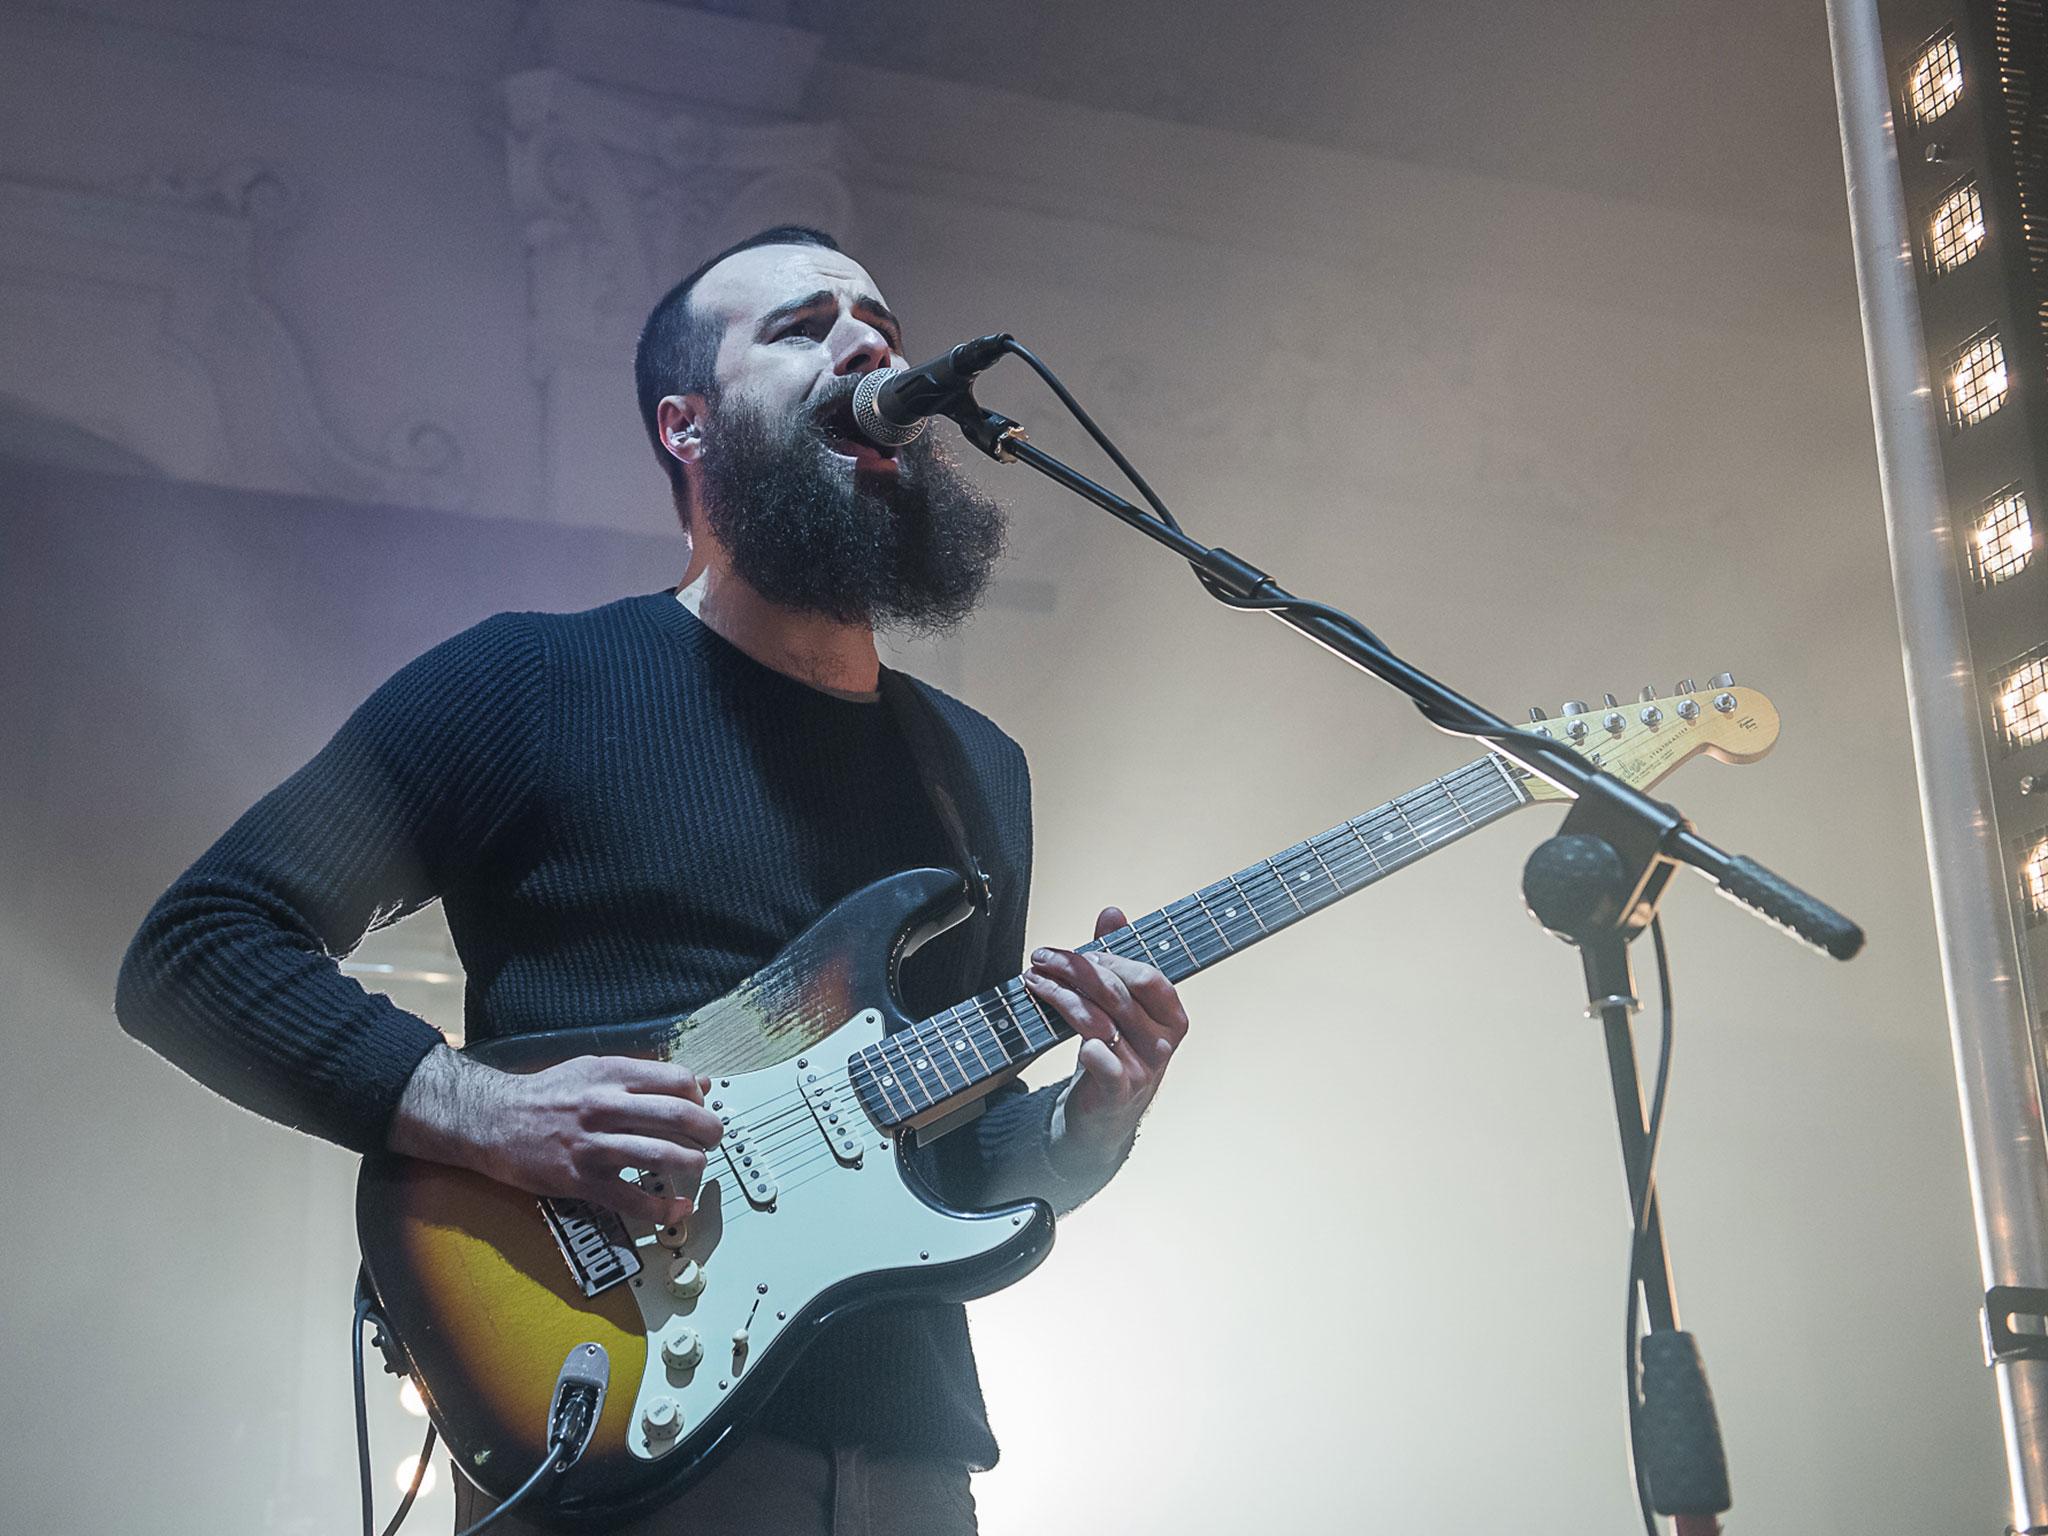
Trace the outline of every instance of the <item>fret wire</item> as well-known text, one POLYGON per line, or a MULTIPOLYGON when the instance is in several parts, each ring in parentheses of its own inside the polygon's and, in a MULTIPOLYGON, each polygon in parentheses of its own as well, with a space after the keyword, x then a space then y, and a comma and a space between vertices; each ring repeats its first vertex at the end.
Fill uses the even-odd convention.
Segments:
POLYGON ((1269 857, 1264 862, 1270 876, 1293 905, 1297 916, 1304 915, 1304 909, 1294 895, 1284 876, 1280 874, 1274 858, 1269 857))
POLYGON ((1267 926, 1256 909, 1256 905, 1235 874, 1226 878, 1226 882, 1235 890, 1262 933, 1268 931, 1267 926))
POLYGON ((1193 897, 1214 930, 1222 947, 1222 955, 1234 954, 1234 947, 1215 916, 1203 892, 1198 890, 1193 897))

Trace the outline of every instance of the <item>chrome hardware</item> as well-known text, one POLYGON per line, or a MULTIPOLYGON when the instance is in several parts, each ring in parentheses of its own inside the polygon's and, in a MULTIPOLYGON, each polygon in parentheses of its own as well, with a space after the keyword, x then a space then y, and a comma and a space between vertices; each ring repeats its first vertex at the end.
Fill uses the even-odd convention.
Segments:
POLYGON ((1617 709, 1606 714, 1602 722, 1607 730, 1618 735, 1626 726, 1626 717, 1617 709))
POLYGON ((1648 703, 1655 701, 1656 696, 1655 687, 1651 684, 1645 684, 1641 689, 1639 702, 1648 703))
POLYGON ((1566 727, 1566 733, 1573 741, 1581 741, 1588 735, 1588 727, 1586 722, 1578 717, 1570 720, 1566 727))
POLYGON ((1639 717, 1644 725, 1653 727, 1659 724, 1663 718, 1663 711, 1654 704, 1650 704, 1641 710, 1639 717))
POLYGON ((1676 712, 1681 719, 1691 721, 1697 718, 1700 714, 1700 707, 1695 699, 1688 697, 1681 700, 1676 707, 1676 712))
POLYGON ((1725 689, 1734 686, 1734 679, 1731 672, 1724 671, 1713 676, 1710 680, 1709 686, 1718 689, 1725 689))
POLYGON ((1675 692, 1682 694, 1690 694, 1696 691, 1696 685, 1689 676, 1680 680, 1676 687, 1675 692))
POLYGON ((1531 706, 1528 711, 1530 723, 1539 723, 1545 719, 1544 712, 1540 706, 1531 706))
POLYGON ((1588 706, 1582 701, 1573 700, 1565 702, 1562 706, 1561 713, 1566 716, 1580 715, 1586 712, 1588 706))
POLYGON ((1737 706, 1737 701, 1731 693, 1723 692, 1716 695, 1713 701, 1713 707, 1719 712, 1725 714, 1733 712, 1737 706))
POLYGON ((1603 704, 1606 709, 1611 710, 1618 708, 1618 698, 1612 693, 1603 693, 1603 704))

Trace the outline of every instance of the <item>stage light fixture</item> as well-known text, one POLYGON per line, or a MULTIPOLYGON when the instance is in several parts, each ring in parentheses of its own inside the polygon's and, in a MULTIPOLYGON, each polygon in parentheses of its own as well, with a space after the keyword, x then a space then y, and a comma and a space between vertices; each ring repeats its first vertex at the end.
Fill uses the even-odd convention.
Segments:
POLYGON ((427 1416, 427 1409, 417 1385, 410 1376, 403 1378, 398 1390, 398 1399, 400 1404, 407 1413, 415 1417, 423 1418, 427 1416))
POLYGON ((1939 118, 1953 107, 1961 93, 1963 82, 1961 57, 1953 33, 1947 33, 1933 40, 1913 62, 1908 73, 1906 90, 1908 111, 1915 124, 1924 124, 1939 118))
POLYGON ((2007 751, 2014 751, 2048 740, 2048 648, 2043 648, 2005 669, 1996 684, 2000 730, 2007 751))
MULTIPOLYGON (((412 1487, 414 1476, 419 1467, 419 1457, 415 1454, 409 1454, 398 1463, 394 1472, 394 1482, 401 1493, 412 1487)), ((436 1466, 430 1461, 426 1466, 420 1485, 420 1497, 429 1496, 436 1488, 438 1475, 436 1466)))
POLYGON ((1936 274, 1952 271, 1973 257, 1984 242, 1985 224, 1981 198, 1975 185, 1967 182, 1946 196, 1936 209, 1929 226, 1929 251, 1936 274))
POLYGON ((1984 332, 1973 338, 1956 352, 1948 377, 1948 402, 1952 426, 1959 429, 1983 420, 1998 410, 2005 400, 2009 381, 2003 345, 1996 333, 1984 332))
POLYGON ((2042 838, 2026 854, 2021 867, 2022 894, 2027 904, 2030 922, 2037 923, 2048 919, 2048 838, 2042 838))
POLYGON ((1985 589, 2019 574, 2029 564, 2036 544, 2027 499, 2017 487, 2008 487, 1987 501, 1974 527, 1969 546, 1971 573, 1979 589, 1985 589))

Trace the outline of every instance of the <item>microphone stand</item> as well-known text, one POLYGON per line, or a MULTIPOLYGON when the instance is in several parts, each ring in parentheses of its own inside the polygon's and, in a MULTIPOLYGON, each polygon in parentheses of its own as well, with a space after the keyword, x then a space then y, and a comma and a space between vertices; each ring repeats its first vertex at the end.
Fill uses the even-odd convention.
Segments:
MULTIPOLYGON (((1677 810, 1610 776, 1559 741, 1517 729, 1390 651, 1363 624, 1331 606, 1295 597, 1249 560, 1191 538, 1168 518, 1146 512, 1031 443, 1018 422, 982 407, 966 385, 944 410, 974 446, 1000 463, 1023 463, 1186 559, 1205 589, 1229 606, 1266 612, 1409 697, 1435 726, 1473 738, 1575 798, 1559 833, 1537 848, 1524 871, 1524 900, 1545 928, 1580 950, 1587 989, 1587 1016, 1602 1020, 1634 1224, 1634 1261, 1650 1329, 1642 1344, 1642 1398, 1629 1404, 1641 1438, 1642 1463, 1637 1470, 1657 1511, 1674 1517, 1677 1536, 1712 1536, 1730 1503, 1727 1474, 1710 1392, 1692 1337, 1680 1330, 1650 1157, 1630 1015, 1638 1006, 1627 945, 1652 921, 1671 873, 1683 863, 1715 882, 1723 892, 1805 942, 1839 959, 1853 958, 1864 940, 1856 924, 1755 861, 1726 852, 1700 836, 1677 810)), ((1120 458, 1038 359, 1011 341, 1010 349, 1040 372, 1113 457, 1120 458)))

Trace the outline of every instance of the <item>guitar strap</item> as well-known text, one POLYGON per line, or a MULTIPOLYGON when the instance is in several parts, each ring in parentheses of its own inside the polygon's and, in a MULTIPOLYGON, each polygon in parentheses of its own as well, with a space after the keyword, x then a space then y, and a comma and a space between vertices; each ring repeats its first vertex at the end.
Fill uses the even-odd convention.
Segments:
POLYGON ((975 852, 976 846, 995 847, 991 818, 979 780, 969 765, 956 733, 948 726, 926 689, 915 679, 885 667, 880 672, 879 692, 892 711, 908 746, 956 865, 966 882, 974 911, 968 922, 966 951, 960 983, 962 996, 981 989, 992 931, 995 888, 985 863, 975 852))

